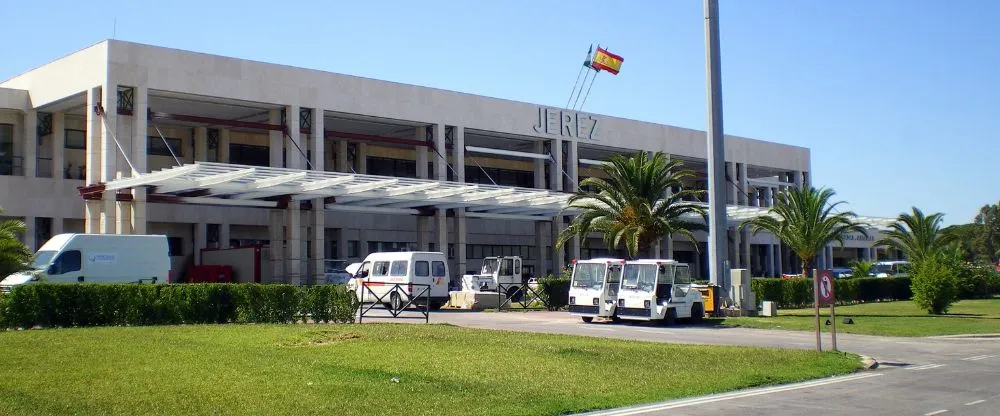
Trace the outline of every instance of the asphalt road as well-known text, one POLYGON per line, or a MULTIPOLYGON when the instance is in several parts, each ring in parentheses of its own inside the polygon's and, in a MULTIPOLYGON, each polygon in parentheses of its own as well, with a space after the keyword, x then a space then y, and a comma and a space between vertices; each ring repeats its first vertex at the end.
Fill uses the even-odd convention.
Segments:
MULTIPOLYGON (((1000 338, 902 338, 839 334, 838 349, 872 357, 880 362, 879 368, 850 376, 769 388, 753 389, 722 395, 707 396, 595 413, 591 415, 623 416, 630 415, 834 415, 1000 415, 1000 338)), ((815 334, 806 332, 680 325, 669 327, 603 323, 584 324, 580 319, 565 312, 440 312, 431 314, 430 323, 447 323, 467 327, 605 337, 660 342, 730 345, 744 345, 810 349, 815 348, 815 334)), ((824 334, 824 349, 829 348, 829 335, 824 334)))

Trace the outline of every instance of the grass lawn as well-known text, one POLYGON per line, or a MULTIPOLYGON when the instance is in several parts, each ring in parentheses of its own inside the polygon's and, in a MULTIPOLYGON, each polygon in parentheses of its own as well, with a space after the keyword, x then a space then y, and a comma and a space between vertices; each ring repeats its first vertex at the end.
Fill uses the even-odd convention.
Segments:
POLYGON ((0 408, 5 415, 73 414, 203 414, 472 415, 550 415, 633 404, 776 383, 791 382, 855 371, 860 366, 857 355, 791 350, 662 344, 583 337, 467 329, 446 325, 366 324, 360 325, 227 325, 62 329, 0 332, 0 408))
MULTIPOLYGON (((837 332, 891 336, 924 336, 970 334, 1000 333, 1000 298, 977 300, 962 300, 952 305, 948 314, 940 316, 930 315, 920 309, 911 301, 881 302, 837 307, 836 312, 838 319, 837 332), (845 317, 853 318, 854 324, 849 325, 841 323, 845 317)), ((720 324, 728 326, 775 329, 804 330, 814 330, 813 309, 779 310, 777 318, 728 318, 717 320, 720 324)), ((829 308, 821 308, 822 324, 829 315, 829 308)), ((824 333, 830 328, 822 325, 824 333)))

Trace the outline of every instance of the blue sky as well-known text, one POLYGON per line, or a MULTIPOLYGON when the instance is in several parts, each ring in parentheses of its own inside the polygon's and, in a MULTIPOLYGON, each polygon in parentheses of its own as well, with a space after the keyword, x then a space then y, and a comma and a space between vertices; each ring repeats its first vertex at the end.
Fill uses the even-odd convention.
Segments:
MULTIPOLYGON (((599 42, 626 59, 619 77, 604 75, 595 82, 584 111, 700 129, 706 125, 702 2, 697 0, 605 1, 350 1, 132 2, 31 2, 0 0, 6 18, 0 28, 0 79, 4 79, 114 35, 119 39, 311 68, 556 106, 564 106, 589 43, 599 42)), ((994 173, 1000 145, 996 139, 1000 86, 996 75, 1000 62, 1000 27, 995 24, 1000 2, 982 1, 879 0, 873 1, 720 0, 725 132, 811 148, 814 184, 832 187, 851 209, 865 215, 894 216, 915 205, 927 212, 945 212, 947 224, 970 221, 980 206, 1000 200, 1000 184, 994 173)))

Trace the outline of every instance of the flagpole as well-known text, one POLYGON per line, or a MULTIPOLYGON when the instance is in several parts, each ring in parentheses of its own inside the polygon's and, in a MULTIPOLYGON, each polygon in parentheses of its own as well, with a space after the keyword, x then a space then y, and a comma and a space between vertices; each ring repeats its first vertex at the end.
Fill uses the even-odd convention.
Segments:
MULTIPOLYGON (((601 70, 595 69, 594 71, 595 73, 593 77, 592 76, 591 81, 587 89, 587 91, 584 95, 584 99, 579 108, 574 110, 578 111, 582 110, 583 106, 584 106, 586 101, 589 96, 589 93, 593 84, 597 77, 600 71, 601 70)), ((582 85, 581 88, 582 90, 582 85)))
POLYGON ((728 293, 727 276, 724 276, 728 254, 725 176, 724 141, 721 84, 721 68, 719 46, 718 0, 704 0, 708 113, 707 139, 708 144, 709 214, 709 233, 710 279, 711 283, 720 287, 721 293, 728 293))
MULTIPOLYGON (((578 76, 571 91, 571 95, 570 95, 564 108, 569 109, 570 101, 574 100, 573 99, 574 95, 579 95, 575 92, 577 91, 577 87, 580 81, 580 77, 589 66, 590 59, 593 49, 593 43, 591 45, 584 62, 579 71, 578 76)), ((586 82, 586 80, 583 81, 586 82)))

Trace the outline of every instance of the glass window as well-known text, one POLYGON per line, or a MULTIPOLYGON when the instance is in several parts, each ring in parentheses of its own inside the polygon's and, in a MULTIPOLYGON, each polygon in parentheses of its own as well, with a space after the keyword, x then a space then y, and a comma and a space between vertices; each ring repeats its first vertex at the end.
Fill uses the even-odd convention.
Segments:
POLYGON ((373 263, 372 276, 385 276, 389 274, 390 262, 386 261, 378 261, 373 263))
POLYGON ((622 276, 623 270, 623 266, 620 264, 614 264, 609 266, 609 269, 607 273, 606 282, 616 285, 620 282, 622 276))
POLYGON ((0 124, 0 175, 12 175, 14 170, 13 163, 14 158, 13 151, 13 124, 0 124))
POLYGON ((86 130, 64 129, 64 149, 73 149, 86 150, 86 130))
POLYGON ((428 261, 415 261, 415 276, 422 277, 426 277, 430 275, 430 269, 428 261))
POLYGON ((156 136, 147 136, 147 155, 168 156, 172 156, 171 149, 178 158, 183 156, 182 151, 182 143, 181 139, 175 138, 163 138, 156 136))
POLYGON ((179 237, 167 237, 169 256, 183 256, 183 239, 179 237))
POLYGON ((67 251, 59 255, 53 265, 53 274, 62 274, 81 270, 82 256, 80 251, 76 250, 67 251))
POLYGON ((623 277, 623 286, 637 287, 641 290, 651 290, 655 284, 657 267, 653 264, 626 264, 624 268, 623 277))
POLYGON ((348 243, 348 257, 353 258, 355 258, 359 256, 359 241, 357 240, 350 240, 348 243))
POLYGON ((572 282, 572 287, 583 288, 599 288, 602 284, 604 272, 606 268, 606 264, 596 263, 577 263, 573 269, 572 282))
POLYGON ((37 270, 41 270, 48 266, 57 252, 55 251, 50 251, 39 251, 34 257, 31 263, 31 268, 37 270))
POLYGON ((371 263, 369 262, 364 262, 357 272, 357 276, 361 277, 365 277, 369 275, 371 270, 371 263))
POLYGON ((369 241, 367 245, 367 252, 370 253, 375 253, 379 252, 379 243, 376 241, 369 241))
POLYGON ((262 166, 267 167, 270 163, 270 149, 266 146, 259 146, 234 143, 231 143, 229 147, 230 153, 230 163, 255 166, 262 166))
POLYGON ((390 276, 406 276, 408 269, 408 261, 402 260, 400 261, 393 261, 391 265, 390 276))
POLYGON ((657 284, 671 284, 675 267, 676 266, 670 265, 660 265, 657 280, 657 284))
POLYGON ((448 245, 448 249, 447 256, 450 260, 455 258, 455 248, 454 244, 449 243, 448 245))
POLYGON ((435 277, 442 277, 446 276, 446 268, 444 262, 438 261, 434 261, 432 264, 432 275, 435 277))
POLYGON ((691 283, 691 280, 689 270, 687 266, 682 265, 676 267, 674 282, 675 285, 686 285, 691 283))

